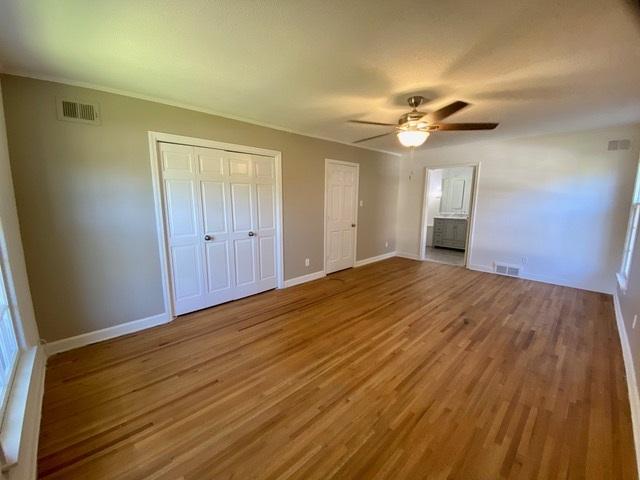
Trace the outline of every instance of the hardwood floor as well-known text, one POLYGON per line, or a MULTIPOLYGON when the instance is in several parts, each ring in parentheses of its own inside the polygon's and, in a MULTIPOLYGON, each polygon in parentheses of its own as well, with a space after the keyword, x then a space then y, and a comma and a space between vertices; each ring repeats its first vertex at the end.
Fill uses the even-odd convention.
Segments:
POLYGON ((39 454, 39 476, 48 479, 463 479, 636 479, 632 432, 624 369, 610 296, 471 271, 457 267, 395 258, 287 289, 269 292, 180 318, 168 325, 58 355, 49 360, 39 454))

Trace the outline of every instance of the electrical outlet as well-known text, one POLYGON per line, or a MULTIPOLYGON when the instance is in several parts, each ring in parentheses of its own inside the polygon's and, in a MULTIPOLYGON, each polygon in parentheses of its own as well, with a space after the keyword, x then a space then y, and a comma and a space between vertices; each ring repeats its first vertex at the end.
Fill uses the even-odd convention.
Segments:
POLYGON ((362 200, 359 201, 359 206, 362 207, 364 206, 364 201, 362 200))
POLYGON ((310 266, 310 260, 311 259, 307 258, 305 260, 305 266, 308 267, 310 266))
POLYGON ((528 263, 528 258, 527 256, 523 256, 522 259, 522 264, 525 265, 528 263))
POLYGON ((389 242, 387 241, 385 241, 385 248, 388 248, 389 244, 389 242))
POLYGON ((635 329, 637 321, 637 319, 638 315, 636 314, 635 313, 632 325, 632 329, 635 329))

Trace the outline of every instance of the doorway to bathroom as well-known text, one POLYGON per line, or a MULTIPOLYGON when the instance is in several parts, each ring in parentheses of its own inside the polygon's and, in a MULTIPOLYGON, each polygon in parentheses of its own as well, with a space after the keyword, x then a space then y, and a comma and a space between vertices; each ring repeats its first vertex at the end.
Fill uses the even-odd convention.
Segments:
POLYGON ((466 266, 468 259, 469 240, 471 235, 473 210, 477 176, 477 165, 462 165, 433 168, 427 167, 425 173, 425 181, 424 202, 421 237, 421 259, 430 261, 458 266, 466 266))

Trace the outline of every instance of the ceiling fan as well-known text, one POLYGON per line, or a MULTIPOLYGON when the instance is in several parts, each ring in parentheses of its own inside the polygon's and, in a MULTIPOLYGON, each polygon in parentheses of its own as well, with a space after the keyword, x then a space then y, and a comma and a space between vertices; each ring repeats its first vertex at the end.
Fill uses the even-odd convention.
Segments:
POLYGON ((444 119, 470 105, 463 101, 456 101, 431 113, 416 110, 426 99, 422 96, 410 96, 407 101, 412 110, 400 117, 397 124, 356 120, 348 120, 353 123, 382 126, 391 126, 395 127, 393 131, 357 140, 352 143, 360 143, 395 133, 403 146, 410 147, 421 146, 432 132, 441 131, 491 130, 497 127, 499 123, 440 123, 444 119))

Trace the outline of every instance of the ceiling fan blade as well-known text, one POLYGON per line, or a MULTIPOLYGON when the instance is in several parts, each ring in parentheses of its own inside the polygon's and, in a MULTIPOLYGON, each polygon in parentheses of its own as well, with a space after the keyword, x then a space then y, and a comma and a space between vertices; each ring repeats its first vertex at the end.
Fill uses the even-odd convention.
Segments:
POLYGON ((374 139, 385 136, 395 133, 395 131, 391 131, 393 132, 389 132, 382 134, 370 137, 368 137, 363 139, 357 140, 351 143, 359 143, 374 139))
POLYGON ((428 126, 435 131, 454 131, 477 130, 493 130, 500 124, 496 123, 435 123, 428 126))
POLYGON ((448 105, 430 113, 429 113, 424 116, 432 122, 437 122, 441 121, 468 106, 469 106, 469 103, 462 101, 456 101, 448 105))
POLYGON ((376 122, 357 120, 348 120, 348 122, 353 123, 383 126, 397 126, 397 124, 388 123, 376 122))

